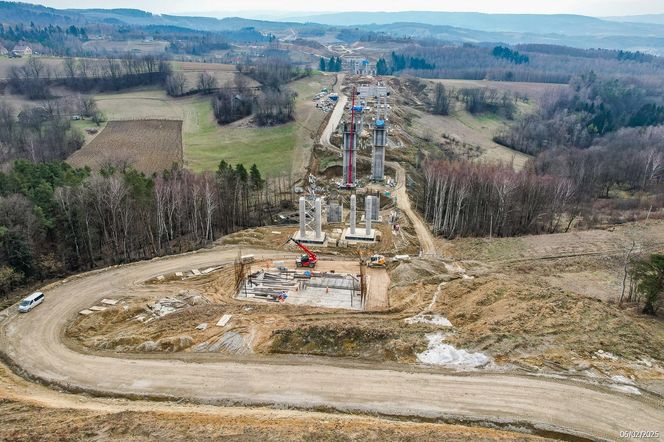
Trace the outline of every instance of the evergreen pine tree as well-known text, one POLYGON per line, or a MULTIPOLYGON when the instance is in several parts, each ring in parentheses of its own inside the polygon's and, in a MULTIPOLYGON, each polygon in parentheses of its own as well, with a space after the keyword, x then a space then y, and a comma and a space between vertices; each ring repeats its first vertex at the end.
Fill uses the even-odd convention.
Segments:
POLYGON ((250 181, 253 188, 253 189, 257 190, 262 188, 264 183, 264 181, 256 164, 253 164, 250 169, 249 176, 250 174, 250 181))

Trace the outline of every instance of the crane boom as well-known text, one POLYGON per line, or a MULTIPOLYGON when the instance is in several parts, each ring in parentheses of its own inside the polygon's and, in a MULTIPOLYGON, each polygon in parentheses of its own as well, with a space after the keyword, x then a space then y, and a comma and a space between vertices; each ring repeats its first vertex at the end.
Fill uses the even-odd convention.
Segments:
POLYGON ((302 258, 299 259, 298 266, 309 267, 314 267, 318 259, 317 255, 305 246, 299 241, 295 240, 293 237, 288 240, 296 244, 299 248, 305 252, 307 256, 306 260, 302 258))

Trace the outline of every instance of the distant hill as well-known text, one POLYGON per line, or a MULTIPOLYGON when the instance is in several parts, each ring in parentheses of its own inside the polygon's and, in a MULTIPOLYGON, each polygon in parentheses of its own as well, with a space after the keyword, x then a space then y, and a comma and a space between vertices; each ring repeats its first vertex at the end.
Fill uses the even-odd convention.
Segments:
POLYGON ((658 55, 664 55, 664 36, 618 35, 571 35, 553 34, 482 31, 443 25, 429 25, 418 23, 395 23, 384 25, 373 24, 360 26, 365 31, 384 32, 394 36, 427 39, 433 38, 450 42, 461 42, 478 44, 491 42, 496 43, 503 43, 511 45, 529 43, 556 45, 561 45, 587 49, 598 48, 648 52, 658 55))
POLYGON ((187 29, 199 31, 220 32, 236 31, 245 28, 254 28, 259 32, 292 36, 305 31, 333 31, 333 35, 350 27, 394 36, 434 39, 452 42, 519 44, 532 43, 563 45, 581 48, 602 48, 649 52, 664 56, 664 24, 658 24, 656 20, 664 20, 664 15, 624 17, 609 20, 577 15, 496 14, 439 12, 349 12, 315 15, 283 21, 268 21, 235 17, 218 19, 213 17, 160 15, 134 9, 58 9, 23 3, 0 1, 0 24, 34 23, 38 26, 58 25, 62 27, 98 25, 131 26, 149 29, 187 29))
POLYGON ((641 23, 664 25, 664 14, 649 14, 645 15, 620 16, 616 17, 608 17, 604 18, 605 20, 622 22, 641 23))
POLYGON ((571 36, 590 35, 604 36, 615 35, 642 36, 659 36, 664 37, 664 26, 652 22, 631 23, 612 21, 587 16, 560 14, 549 15, 533 14, 492 14, 469 12, 455 12, 412 11, 408 12, 345 12, 289 18, 293 22, 313 22, 335 26, 360 25, 368 24, 385 25, 396 23, 416 23, 439 26, 449 26, 487 32, 529 33, 536 34, 559 34, 571 36))
POLYGON ((78 25, 84 23, 85 19, 79 14, 73 11, 65 11, 39 5, 11 2, 0 1, 0 23, 9 24, 24 23, 26 24, 32 22, 39 26, 58 25, 78 25))
POLYGON ((313 26, 299 23, 273 22, 240 18, 225 18, 221 19, 206 17, 195 17, 168 15, 159 15, 135 9, 58 9, 23 3, 0 1, 0 23, 11 24, 23 23, 27 24, 32 22, 39 26, 52 25, 73 25, 82 26, 92 24, 103 24, 141 26, 173 26, 204 31, 228 31, 251 27, 268 32, 291 29, 306 29, 313 26))

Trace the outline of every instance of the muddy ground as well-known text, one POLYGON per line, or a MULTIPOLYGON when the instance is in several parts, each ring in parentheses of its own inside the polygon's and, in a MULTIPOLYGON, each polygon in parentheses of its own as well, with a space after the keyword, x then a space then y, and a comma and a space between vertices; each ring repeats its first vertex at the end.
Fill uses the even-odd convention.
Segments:
POLYGON ((272 416, 268 410, 260 416, 247 416, 227 417, 198 413, 179 414, 175 413, 123 411, 108 413, 41 407, 18 402, 0 399, 0 439, 16 441, 61 441, 65 440, 130 441, 166 440, 175 441, 214 441, 218 440, 241 441, 269 440, 276 441, 347 441, 355 440, 372 441, 390 440, 413 441, 468 441, 526 441, 545 440, 539 437, 494 430, 439 424, 413 423, 363 418, 351 420, 332 415, 320 416, 272 416))
POLYGON ((108 441, 162 441, 219 440, 242 441, 272 440, 279 441, 399 440, 430 441, 450 440, 455 441, 475 440, 482 441, 527 441, 546 440, 540 437, 504 431, 454 425, 395 421, 371 417, 261 408, 209 407, 184 404, 92 398, 88 396, 63 393, 27 381, 10 372, 4 365, 0 365, 0 441, 70 441, 85 440, 108 441))
MULTIPOLYGON (((272 353, 325 356, 379 362, 417 363, 432 333, 444 333, 447 343, 457 348, 486 355, 492 362, 486 369, 572 375, 609 380, 616 376, 626 383, 664 380, 664 320, 640 315, 635 305, 619 306, 616 302, 620 292, 621 246, 632 228, 624 227, 610 232, 592 231, 558 235, 555 241, 533 237, 487 240, 461 240, 444 244, 449 253, 459 253, 464 259, 426 258, 389 266, 390 283, 388 304, 380 312, 361 312, 244 301, 233 298, 233 273, 231 268, 222 269, 209 275, 184 281, 168 281, 153 285, 180 293, 198 294, 206 301, 200 305, 189 305, 182 310, 146 323, 136 322, 135 317, 157 298, 136 300, 95 315, 78 318, 67 330, 68 337, 89 351, 218 353, 243 355, 272 353), (435 315, 450 321, 452 328, 430 321, 406 322, 416 315, 435 315), (213 326, 224 313, 234 317, 226 328, 213 326), (195 328, 202 323, 210 324, 204 331, 195 328)), ((657 248, 661 234, 659 222, 639 229, 643 242, 657 248)))

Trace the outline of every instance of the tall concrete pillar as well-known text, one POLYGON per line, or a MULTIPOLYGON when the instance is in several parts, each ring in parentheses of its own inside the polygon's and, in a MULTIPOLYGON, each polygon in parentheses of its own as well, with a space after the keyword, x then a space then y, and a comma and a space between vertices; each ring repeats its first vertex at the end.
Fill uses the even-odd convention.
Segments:
POLYGON ((355 235, 356 223, 356 195, 352 195, 350 199, 350 233, 351 235, 355 235))
POLYGON ((367 237, 371 236, 372 226, 372 203, 373 198, 368 196, 365 199, 365 215, 366 235, 367 237))
POLYGON ((356 183, 356 178, 357 174, 356 170, 358 139, 360 135, 359 130, 359 123, 355 122, 353 126, 349 123, 344 123, 343 146, 343 184, 354 186, 356 183))
POLYGON ((317 198, 315 201, 315 236, 316 240, 320 240, 322 236, 322 211, 321 198, 317 198))
POLYGON ((299 201, 299 211, 300 233, 300 238, 305 238, 306 232, 306 205, 305 198, 300 196, 299 201))
POLYGON ((371 217, 372 221, 379 221, 380 217, 380 203, 379 196, 370 196, 372 203, 371 217))
POLYGON ((377 120, 374 127, 373 136, 372 168, 372 181, 384 181, 385 148, 387 141, 386 124, 384 120, 377 120))

